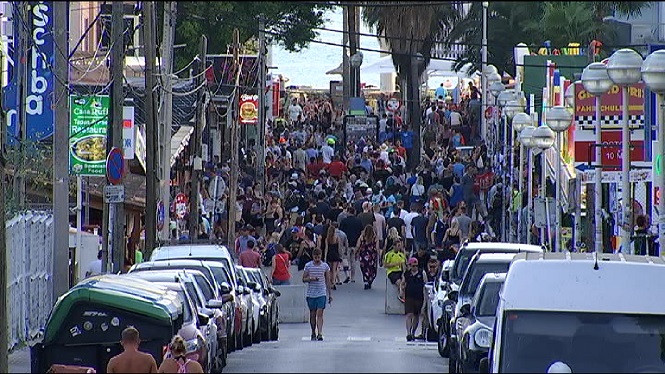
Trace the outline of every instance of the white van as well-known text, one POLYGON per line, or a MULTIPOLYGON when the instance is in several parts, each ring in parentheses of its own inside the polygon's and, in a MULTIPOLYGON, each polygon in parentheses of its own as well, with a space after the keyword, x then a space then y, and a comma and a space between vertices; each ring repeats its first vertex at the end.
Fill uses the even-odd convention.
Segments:
POLYGON ((660 283, 665 277, 665 261, 659 257, 613 254, 600 254, 596 260, 594 253, 523 253, 516 256, 508 272, 500 296, 489 361, 481 364, 481 370, 495 373, 598 372, 638 373, 665 372, 665 288, 660 283))

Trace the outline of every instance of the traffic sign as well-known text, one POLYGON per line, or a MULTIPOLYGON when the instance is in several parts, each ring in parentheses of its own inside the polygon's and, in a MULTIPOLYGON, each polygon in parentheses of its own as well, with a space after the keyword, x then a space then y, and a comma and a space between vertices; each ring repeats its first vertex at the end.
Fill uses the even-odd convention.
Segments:
POLYGON ((124 175, 124 160, 121 148, 113 147, 109 153, 107 157, 106 166, 106 171, 107 177, 110 183, 114 185, 120 184, 122 180, 122 176, 124 175))
POLYGON ((174 203, 176 216, 180 219, 183 219, 188 209, 188 200, 187 196, 183 193, 178 193, 175 197, 175 199, 174 203))
POLYGON ((125 195, 124 185, 105 185, 104 188, 104 203, 123 203, 125 195))
POLYGON ((386 102, 386 110, 390 112, 394 112, 398 110, 400 108, 401 104, 399 100, 397 98, 393 97, 386 102))
POLYGON ((587 170, 592 169, 592 168, 589 164, 585 163, 580 163, 576 165, 575 168, 576 169, 583 172, 587 170))
POLYGON ((160 200, 157 206, 157 223, 156 221, 157 230, 162 230, 164 226, 165 222, 165 211, 164 202, 160 200))

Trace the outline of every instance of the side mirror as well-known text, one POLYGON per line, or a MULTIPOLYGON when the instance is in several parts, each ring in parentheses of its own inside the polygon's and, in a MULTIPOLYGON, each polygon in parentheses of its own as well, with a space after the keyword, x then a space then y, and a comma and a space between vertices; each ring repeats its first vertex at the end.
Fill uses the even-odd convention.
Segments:
POLYGON ((449 270, 442 270, 441 275, 441 280, 447 282, 449 282, 449 270))
POLYGON ((218 309, 222 308, 224 303, 222 300, 220 300, 212 299, 208 301, 206 305, 207 308, 218 309))
POLYGON ((245 295, 249 295, 251 293, 251 289, 246 287, 243 287, 242 294, 245 295))
POLYGON ((214 314, 214 312, 213 310, 208 308, 209 307, 203 307, 199 309, 199 313, 206 315, 208 318, 212 318, 214 314))
POLYGON ((486 357, 484 357, 480 360, 479 365, 479 373, 489 373, 489 359, 486 357))
POLYGON ((223 303, 228 303, 226 302, 234 301, 235 298, 234 297, 232 294, 224 294, 223 296, 222 294, 222 299, 223 303))
POLYGON ((457 302, 458 300, 458 291, 450 291, 447 295, 448 299, 452 301, 457 302))
POLYGON ((203 326, 207 325, 209 321, 209 317, 205 314, 203 313, 198 313, 198 324, 199 326, 203 326))
POLYGON ((281 296, 281 292, 279 290, 272 288, 274 295, 277 297, 281 296))
POLYGON ((261 287, 258 283, 254 282, 248 282, 248 284, 247 284, 250 289, 255 291, 256 292, 260 292, 261 288, 261 287))
POLYGON ((471 308, 470 304, 464 304, 460 309, 460 311, 461 315, 466 317, 467 316, 471 315, 471 308))
POLYGON ((230 285, 226 282, 222 282, 220 285, 220 291, 222 295, 231 293, 231 289, 230 285))

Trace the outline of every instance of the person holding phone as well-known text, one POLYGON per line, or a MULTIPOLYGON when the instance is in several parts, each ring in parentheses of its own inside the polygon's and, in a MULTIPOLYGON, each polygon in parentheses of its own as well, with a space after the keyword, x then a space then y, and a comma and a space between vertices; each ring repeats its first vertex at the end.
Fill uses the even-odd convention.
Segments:
POLYGON ((331 270, 328 264, 322 261, 322 252, 320 248, 315 248, 312 252, 313 260, 306 263, 304 268, 302 281, 307 284, 306 297, 307 304, 310 311, 311 340, 323 341, 323 336, 322 332, 323 326, 323 314, 326 304, 326 296, 329 303, 332 302, 331 288, 332 284, 331 270))

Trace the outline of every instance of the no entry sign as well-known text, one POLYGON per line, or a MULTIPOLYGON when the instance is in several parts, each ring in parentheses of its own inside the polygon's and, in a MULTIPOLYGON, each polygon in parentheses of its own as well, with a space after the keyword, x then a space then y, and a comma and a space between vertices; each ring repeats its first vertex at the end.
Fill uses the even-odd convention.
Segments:
POLYGON ((107 178, 111 184, 116 185, 121 183, 124 172, 124 160, 121 148, 113 147, 107 156, 106 169, 107 178))

